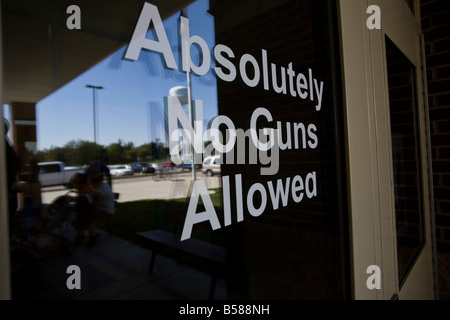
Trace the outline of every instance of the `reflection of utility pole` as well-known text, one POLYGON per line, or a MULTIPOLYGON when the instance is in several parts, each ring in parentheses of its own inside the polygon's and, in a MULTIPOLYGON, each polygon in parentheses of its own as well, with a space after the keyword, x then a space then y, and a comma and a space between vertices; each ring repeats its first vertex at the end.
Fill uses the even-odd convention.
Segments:
POLYGON ((96 151, 97 145, 97 138, 98 140, 97 131, 97 114, 96 95, 96 89, 100 90, 105 88, 101 86, 86 85, 87 88, 92 88, 93 90, 93 118, 94 138, 94 151, 96 151))
MULTIPOLYGON (((189 118, 191 122, 192 128, 194 128, 194 122, 195 124, 193 113, 192 99, 192 95, 191 76, 189 68, 187 72, 187 93, 189 112, 189 118)), ((196 180, 195 159, 195 151, 193 147, 193 137, 191 137, 192 141, 191 142, 191 155, 192 159, 191 160, 192 180, 194 181, 196 180)), ((186 7, 181 10, 181 15, 187 18, 188 18, 188 8, 186 7)), ((190 56, 189 50, 187 50, 188 57, 187 61, 191 61, 190 60, 189 54, 190 56)))
POLYGON ((152 119, 151 118, 151 106, 149 103, 147 106, 147 133, 148 137, 147 140, 149 144, 151 141, 151 128, 150 124, 152 119))
MULTIPOLYGON (((192 99, 191 84, 191 76, 189 70, 187 73, 188 97, 189 115, 189 117, 191 121, 192 128, 194 128, 194 122, 195 124, 193 113, 192 99)), ((192 135, 191 148, 191 163, 192 169, 191 167, 192 173, 192 180, 196 180, 195 159, 195 151, 193 145, 193 137, 192 135)))

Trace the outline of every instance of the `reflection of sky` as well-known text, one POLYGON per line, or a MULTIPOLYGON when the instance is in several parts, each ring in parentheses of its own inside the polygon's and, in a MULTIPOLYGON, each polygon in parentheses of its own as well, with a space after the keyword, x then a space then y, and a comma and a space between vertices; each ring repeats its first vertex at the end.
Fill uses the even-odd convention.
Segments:
MULTIPOLYGON (((125 50, 125 46, 95 66, 37 104, 37 119, 38 149, 44 149, 53 146, 62 146, 71 140, 83 140, 94 141, 93 116, 93 90, 86 88, 87 84, 105 87, 97 91, 98 119, 97 125, 98 143, 105 146, 118 141, 132 142, 137 146, 158 139, 164 141, 164 98, 173 86, 187 86, 186 73, 163 69, 164 64, 159 54, 142 50, 138 61, 131 61, 122 59, 125 50)), ((208 0, 201 0, 189 5, 190 35, 199 35, 207 42, 210 50, 214 47, 214 20, 206 11, 209 7, 208 0)), ((192 98, 203 100, 204 110, 204 117, 206 121, 217 115, 217 101, 215 79, 211 72, 201 77, 192 75, 192 98)), ((178 21, 180 12, 163 21, 176 62, 180 62, 178 50, 178 21)), ((197 50, 194 46, 190 49, 193 56, 197 50)), ((210 61, 212 69, 214 61, 210 61)))

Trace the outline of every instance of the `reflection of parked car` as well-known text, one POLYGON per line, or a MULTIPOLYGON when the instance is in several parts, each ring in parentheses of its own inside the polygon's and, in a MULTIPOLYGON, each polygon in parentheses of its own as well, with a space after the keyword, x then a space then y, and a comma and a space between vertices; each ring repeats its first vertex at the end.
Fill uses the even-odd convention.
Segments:
POLYGON ((156 169, 144 162, 132 162, 134 163, 130 163, 130 167, 131 167, 134 173, 140 173, 138 174, 145 173, 154 173, 156 169))
MULTIPOLYGON (((57 161, 52 162, 39 162, 38 165, 39 175, 39 179, 41 187, 57 185, 67 185, 70 181, 73 176, 77 173, 85 173, 85 168, 66 167, 64 163, 57 161)), ((29 176, 30 172, 25 172, 21 174, 21 178, 25 179, 29 176)))
POLYGON ((216 175, 221 173, 221 157, 217 155, 215 156, 206 157, 203 163, 202 167, 202 171, 205 175, 210 176, 216 175))
POLYGON ((145 173, 153 173, 155 172, 155 168, 152 166, 146 163, 142 162, 140 164, 142 168, 142 172, 145 173))
POLYGON ((111 170, 110 171, 111 176, 118 176, 129 175, 133 175, 133 169, 128 165, 112 165, 107 167, 111 170))
MULTIPOLYGON (((135 162, 135 166, 139 168, 139 171, 135 171, 136 174, 136 172, 141 173, 154 173, 155 171, 155 169, 147 164, 148 163, 142 162, 135 162)), ((133 167, 131 163, 130 165, 133 167)))
POLYGON ((152 163, 147 167, 152 168, 153 168, 154 171, 159 170, 162 168, 160 164, 158 163, 152 163))
MULTIPOLYGON (((186 161, 181 163, 181 164, 178 165, 178 167, 183 169, 187 169, 191 170, 192 168, 192 161, 190 160, 186 160, 186 161)), ((197 169, 201 169, 202 165, 200 164, 195 164, 195 168, 197 169)))
POLYGON ((163 169, 174 168, 175 166, 176 165, 172 162, 168 161, 169 162, 163 162, 160 164, 163 169))
POLYGON ((134 173, 142 173, 144 172, 143 168, 144 169, 142 165, 141 164, 137 162, 132 162, 134 163, 130 163, 130 167, 131 167, 134 173))

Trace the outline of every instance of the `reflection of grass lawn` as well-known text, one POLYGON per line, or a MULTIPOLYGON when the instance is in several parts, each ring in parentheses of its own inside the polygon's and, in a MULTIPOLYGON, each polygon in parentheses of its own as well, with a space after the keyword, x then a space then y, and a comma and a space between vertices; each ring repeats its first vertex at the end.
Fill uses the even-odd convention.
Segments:
MULTIPOLYGON (((171 215, 179 215, 179 219, 183 224, 189 203, 189 199, 184 199, 164 200, 143 200, 120 203, 117 204, 116 212, 112 221, 113 228, 112 231, 114 235, 121 238, 139 245, 139 240, 135 232, 157 229, 174 230, 174 225, 166 220, 163 213, 170 211, 171 215)), ((221 212, 221 189, 211 189, 216 192, 210 195, 219 217, 221 212)), ((211 234, 201 230, 194 230, 193 237, 204 238, 206 237, 211 238, 211 234)), ((101 229, 107 230, 106 221, 99 221, 96 226, 101 229)), ((202 211, 201 198, 196 212, 202 211)), ((182 225, 179 225, 179 232, 182 228, 182 225)), ((209 239, 212 241, 218 241, 213 239, 209 239)))

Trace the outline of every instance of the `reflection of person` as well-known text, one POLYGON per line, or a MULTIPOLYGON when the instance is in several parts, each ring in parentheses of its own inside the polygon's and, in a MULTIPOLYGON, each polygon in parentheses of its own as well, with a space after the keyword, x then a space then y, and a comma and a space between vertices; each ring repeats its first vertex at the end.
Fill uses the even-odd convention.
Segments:
POLYGON ((93 207, 91 212, 90 219, 87 220, 88 224, 90 240, 89 244, 94 245, 97 241, 99 236, 96 232, 94 224, 95 220, 103 218, 107 218, 115 213, 114 200, 114 195, 112 191, 111 186, 103 181, 104 177, 101 165, 94 165, 89 168, 88 173, 88 182, 92 189, 91 194, 93 198, 93 207))
POLYGON ((7 139, 7 134, 9 130, 9 125, 6 119, 4 119, 5 143, 6 152, 7 160, 7 177, 8 199, 9 213, 14 214, 17 210, 18 203, 17 194, 18 189, 16 180, 20 169, 20 164, 19 157, 11 145, 8 138, 7 139))
POLYGON ((87 239, 87 235, 85 233, 85 229, 87 225, 87 220, 91 212, 93 199, 92 201, 91 188, 87 181, 87 175, 84 173, 77 173, 70 179, 70 185, 77 190, 78 195, 77 200, 77 210, 78 214, 77 221, 77 226, 78 234, 76 242, 81 242, 87 239))
POLYGON ((39 179, 39 170, 38 163, 36 159, 32 159, 29 164, 30 172, 26 176, 26 181, 25 179, 26 184, 20 188, 24 195, 24 199, 31 198, 33 203, 40 209, 42 201, 41 200, 41 185, 39 179))
POLYGON ((24 184, 20 185, 20 191, 23 195, 23 208, 20 209, 20 216, 21 226, 26 235, 30 239, 33 229, 37 227, 37 223, 43 218, 42 215, 41 186, 38 177, 39 171, 37 161, 38 160, 32 159, 29 164, 30 170, 25 176, 24 184))
POLYGON ((101 164, 100 162, 93 162, 89 166, 85 175, 79 174, 74 177, 73 182, 74 187, 78 189, 79 195, 79 205, 80 219, 82 222, 82 227, 86 228, 88 233, 86 237, 87 245, 92 246, 98 241, 99 235, 96 231, 94 224, 96 220, 109 217, 115 213, 114 200, 114 196, 110 185, 104 182, 104 177, 101 164))
POLYGON ((77 173, 71 178, 70 183, 70 185, 77 190, 79 194, 87 194, 89 193, 91 189, 87 182, 87 175, 84 173, 77 173))
POLYGON ((91 168, 91 167, 94 168, 94 167, 102 173, 104 179, 106 179, 108 184, 112 187, 112 182, 111 177, 110 170, 106 164, 102 161, 100 156, 96 156, 94 160, 90 163, 88 167, 91 168))

